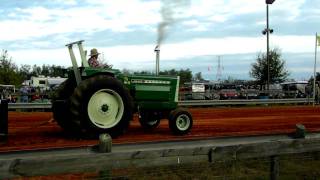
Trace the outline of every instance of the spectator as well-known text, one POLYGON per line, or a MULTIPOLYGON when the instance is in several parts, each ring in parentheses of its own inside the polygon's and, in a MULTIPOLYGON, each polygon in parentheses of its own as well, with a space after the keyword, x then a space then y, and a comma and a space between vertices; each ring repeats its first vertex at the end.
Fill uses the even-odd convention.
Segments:
POLYGON ((29 90, 27 86, 24 86, 20 88, 21 98, 21 102, 26 103, 28 103, 28 98, 29 90))

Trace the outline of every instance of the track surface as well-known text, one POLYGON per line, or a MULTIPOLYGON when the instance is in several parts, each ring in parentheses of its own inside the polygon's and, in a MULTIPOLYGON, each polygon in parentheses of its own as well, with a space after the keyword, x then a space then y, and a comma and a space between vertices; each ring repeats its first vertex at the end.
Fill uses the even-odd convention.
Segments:
MULTIPOLYGON (((136 115, 131 123, 127 133, 113 140, 113 143, 131 143, 140 142, 161 141, 187 139, 193 139, 211 137, 234 136, 243 136, 291 133, 295 131, 295 124, 300 123, 304 124, 308 131, 313 132, 320 131, 320 107, 304 106, 280 106, 276 107, 262 107, 240 108, 196 108, 190 109, 194 119, 194 125, 190 134, 183 136, 173 136, 170 131, 166 120, 163 120, 158 128, 152 131, 145 131, 141 128, 136 115)), ((62 147, 71 147, 85 145, 93 145, 99 142, 96 140, 81 140, 68 137, 65 135, 55 121, 52 121, 52 113, 48 112, 9 112, 9 136, 7 144, 0 144, 0 152, 9 151, 35 149, 57 148, 62 147)))

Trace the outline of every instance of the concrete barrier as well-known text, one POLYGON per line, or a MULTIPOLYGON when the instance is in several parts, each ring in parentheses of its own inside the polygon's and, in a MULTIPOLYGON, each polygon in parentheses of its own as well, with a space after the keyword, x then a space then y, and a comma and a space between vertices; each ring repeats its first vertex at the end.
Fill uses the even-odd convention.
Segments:
POLYGON ((0 153, 0 179, 4 179, 17 178, 47 175, 80 173, 89 172, 98 172, 102 171, 107 174, 112 170, 134 167, 152 167, 171 166, 180 164, 205 163, 211 163, 230 162, 255 158, 271 157, 270 172, 270 178, 276 179, 279 175, 279 161, 278 156, 311 152, 320 152, 320 134, 314 133, 310 133, 304 138, 295 139, 285 135, 245 137, 233 137, 193 140, 142 143, 138 144, 115 144, 112 148, 112 152, 106 153, 97 152, 98 146, 93 147, 89 146, 87 147, 46 150, 41 150, 0 153))

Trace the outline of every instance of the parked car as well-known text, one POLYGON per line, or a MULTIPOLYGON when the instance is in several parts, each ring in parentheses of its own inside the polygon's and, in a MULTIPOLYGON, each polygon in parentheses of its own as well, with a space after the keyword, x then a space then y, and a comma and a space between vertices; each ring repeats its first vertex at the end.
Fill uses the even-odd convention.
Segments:
POLYGON ((236 89, 221 89, 219 94, 220 96, 220 100, 231 99, 237 99, 239 96, 239 94, 236 89))
POLYGON ((241 98, 246 99, 255 99, 259 98, 259 92, 260 94, 259 90, 255 89, 244 89, 246 90, 242 90, 241 93, 241 98))

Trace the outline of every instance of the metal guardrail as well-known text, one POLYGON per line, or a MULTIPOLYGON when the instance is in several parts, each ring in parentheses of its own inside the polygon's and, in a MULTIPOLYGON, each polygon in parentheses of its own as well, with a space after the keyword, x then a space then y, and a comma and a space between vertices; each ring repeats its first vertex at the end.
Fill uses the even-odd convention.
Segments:
POLYGON ((303 98, 298 98, 296 99, 259 99, 243 100, 237 99, 239 100, 196 100, 180 101, 177 103, 181 106, 205 106, 232 105, 252 105, 271 104, 286 104, 305 103, 312 103, 313 101, 313 99, 303 98))
MULTIPOLYGON (((272 104, 291 104, 308 103, 312 103, 314 99, 306 98, 297 98, 293 99, 257 99, 245 100, 241 99, 233 100, 195 100, 179 101, 178 104, 180 106, 214 106, 235 105, 251 105, 272 104)), ((53 106, 51 103, 9 103, 8 105, 8 109, 49 109, 53 106)))
POLYGON ((9 103, 8 105, 8 109, 50 109, 52 106, 52 104, 50 103, 9 103))

